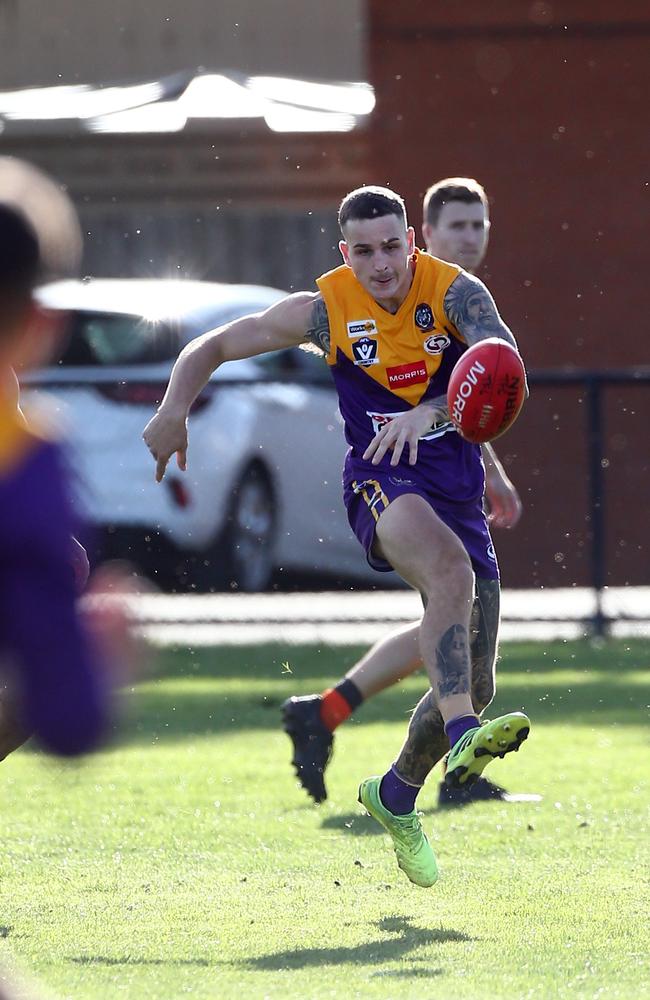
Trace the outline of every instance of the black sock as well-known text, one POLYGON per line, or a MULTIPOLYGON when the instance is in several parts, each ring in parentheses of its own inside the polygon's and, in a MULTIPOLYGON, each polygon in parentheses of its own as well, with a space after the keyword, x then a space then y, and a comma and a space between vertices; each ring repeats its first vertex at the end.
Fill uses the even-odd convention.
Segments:
POLYGON ((361 705, 364 700, 363 696, 353 681, 346 678, 335 686, 334 690, 338 692, 345 700, 349 705, 352 713, 361 705))

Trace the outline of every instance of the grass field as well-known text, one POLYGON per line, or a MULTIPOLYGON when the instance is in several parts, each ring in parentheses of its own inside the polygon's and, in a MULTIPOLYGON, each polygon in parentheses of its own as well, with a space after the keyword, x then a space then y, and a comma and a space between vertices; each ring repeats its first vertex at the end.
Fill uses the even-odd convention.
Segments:
POLYGON ((491 713, 523 707, 534 721, 531 737, 520 753, 492 764, 490 774, 513 791, 539 791, 541 804, 487 803, 456 811, 435 810, 436 775, 419 800, 443 875, 433 890, 414 888, 395 867, 387 839, 355 803, 358 779, 385 769, 401 743, 409 710, 424 689, 419 676, 374 700, 340 731, 329 776, 330 798, 321 808, 311 806, 289 772, 289 742, 278 726, 278 705, 290 694, 319 690, 351 663, 359 650, 263 647, 162 653, 154 675, 129 695, 127 716, 117 743, 82 766, 60 766, 26 747, 2 764, 3 848, 0 866, 0 961, 6 969, 21 968, 57 997, 92 998, 343 998, 490 998, 637 998, 649 995, 648 840, 650 645, 631 641, 605 644, 504 645, 499 694, 491 713))

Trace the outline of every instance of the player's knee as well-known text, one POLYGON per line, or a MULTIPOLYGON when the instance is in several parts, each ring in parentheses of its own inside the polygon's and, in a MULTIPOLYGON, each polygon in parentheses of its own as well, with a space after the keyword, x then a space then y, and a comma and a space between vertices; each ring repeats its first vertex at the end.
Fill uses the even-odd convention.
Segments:
POLYGON ((450 547, 436 559, 432 567, 431 578, 427 583, 433 591, 443 589, 447 597, 454 601, 471 604, 473 598, 474 576, 469 558, 463 546, 459 544, 450 547))

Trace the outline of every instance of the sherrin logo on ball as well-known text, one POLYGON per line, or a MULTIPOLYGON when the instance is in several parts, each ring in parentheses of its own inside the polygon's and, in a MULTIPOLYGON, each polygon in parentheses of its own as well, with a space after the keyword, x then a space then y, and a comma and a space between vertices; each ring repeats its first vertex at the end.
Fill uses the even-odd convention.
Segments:
POLYGON ((462 354, 450 376, 447 395, 450 416, 456 428, 465 439, 474 443, 484 443, 495 439, 511 427, 520 412, 526 393, 526 379, 524 366, 520 356, 514 347, 501 338, 489 338, 474 345, 462 354))

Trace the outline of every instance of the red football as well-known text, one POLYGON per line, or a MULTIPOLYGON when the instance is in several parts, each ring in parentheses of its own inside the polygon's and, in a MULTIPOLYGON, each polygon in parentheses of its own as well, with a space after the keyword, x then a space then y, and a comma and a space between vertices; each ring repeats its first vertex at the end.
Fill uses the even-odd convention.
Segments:
POLYGON ((449 414, 457 429, 466 440, 475 443, 488 442, 498 437, 511 427, 518 415, 524 402, 526 387, 525 369, 520 355, 507 341, 499 338, 490 338, 481 341, 466 350, 453 368, 447 391, 449 414))

